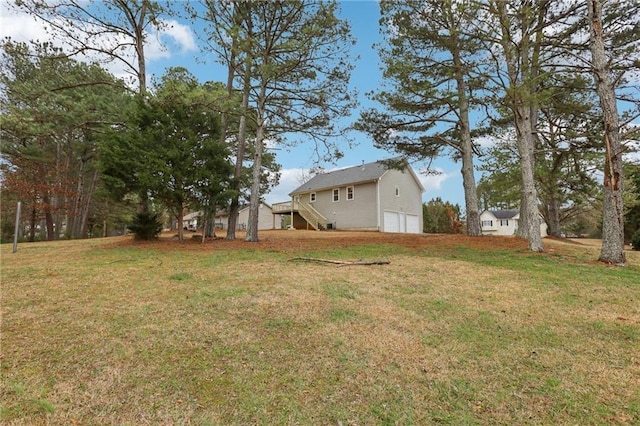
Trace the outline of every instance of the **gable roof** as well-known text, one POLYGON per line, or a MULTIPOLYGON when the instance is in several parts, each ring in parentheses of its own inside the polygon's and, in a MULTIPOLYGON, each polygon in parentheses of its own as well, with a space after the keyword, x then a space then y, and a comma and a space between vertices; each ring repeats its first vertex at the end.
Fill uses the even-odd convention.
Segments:
POLYGON ((511 219, 515 217, 519 212, 518 210, 486 210, 489 212, 494 215, 497 219, 511 219))
MULTIPOLYGON (((333 188, 343 186, 375 181, 381 178, 391 168, 383 161, 378 161, 324 173, 318 174, 291 192, 290 196, 296 194, 333 188)), ((408 164, 406 164, 406 168, 413 177, 422 191, 425 191, 419 180, 408 164)))
MULTIPOLYGON (((229 212, 226 208, 222 210, 216 210, 215 216, 216 218, 229 216, 229 212)), ((238 207, 238 213, 245 210, 249 209, 250 205, 248 204, 243 204, 238 207)), ((260 205, 263 205, 270 209, 272 209, 271 205, 263 201, 260 201, 260 205)))
MULTIPOLYGON (((264 206, 271 210, 273 208, 268 203, 261 201, 260 200, 259 207, 260 209, 263 205, 264 206)), ((238 211, 239 212, 241 212, 249 209, 250 208, 250 204, 246 204, 246 205, 240 207, 238 211)))

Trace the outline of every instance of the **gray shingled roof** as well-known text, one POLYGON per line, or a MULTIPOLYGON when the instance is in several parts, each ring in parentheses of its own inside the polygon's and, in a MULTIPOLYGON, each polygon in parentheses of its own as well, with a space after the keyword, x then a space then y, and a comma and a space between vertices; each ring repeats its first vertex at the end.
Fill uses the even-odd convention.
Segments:
POLYGON ((314 191, 367 182, 372 181, 376 181, 390 168, 381 162, 373 162, 347 168, 319 174, 310 179, 310 180, 294 190, 289 195, 294 195, 300 193, 305 193, 310 191, 314 191))
POLYGON ((497 219, 511 219, 518 214, 518 210, 490 210, 490 211, 496 218, 497 219))

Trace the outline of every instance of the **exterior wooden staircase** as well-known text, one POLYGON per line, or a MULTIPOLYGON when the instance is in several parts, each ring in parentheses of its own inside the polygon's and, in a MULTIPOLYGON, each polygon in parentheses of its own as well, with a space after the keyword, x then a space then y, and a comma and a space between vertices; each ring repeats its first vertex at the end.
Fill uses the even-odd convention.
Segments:
POLYGON ((327 228, 328 220, 319 212, 315 208, 308 204, 298 200, 298 211, 301 217, 305 219, 310 226, 317 230, 326 230, 327 228))

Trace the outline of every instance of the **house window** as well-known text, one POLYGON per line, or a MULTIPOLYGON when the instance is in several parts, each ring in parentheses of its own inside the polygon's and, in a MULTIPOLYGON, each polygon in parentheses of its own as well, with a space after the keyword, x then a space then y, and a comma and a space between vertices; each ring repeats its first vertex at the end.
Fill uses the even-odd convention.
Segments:
POLYGON ((309 201, 311 202, 315 202, 316 200, 316 194, 317 193, 313 192, 311 193, 310 193, 309 197, 309 201))
POLYGON ((352 186, 348 186, 346 189, 346 199, 349 200, 353 200, 354 198, 354 187, 352 186))
POLYGON ((337 188, 335 189, 333 189, 333 202, 338 202, 339 200, 339 189, 337 188))
POLYGON ((493 225, 493 221, 491 220, 483 220, 481 224, 482 227, 492 227, 493 225))
POLYGON ((395 186, 395 196, 398 197, 400 196, 400 190, 399 186, 395 186))
POLYGON ((507 220, 500 220, 499 222, 500 226, 509 226, 509 221, 507 220))

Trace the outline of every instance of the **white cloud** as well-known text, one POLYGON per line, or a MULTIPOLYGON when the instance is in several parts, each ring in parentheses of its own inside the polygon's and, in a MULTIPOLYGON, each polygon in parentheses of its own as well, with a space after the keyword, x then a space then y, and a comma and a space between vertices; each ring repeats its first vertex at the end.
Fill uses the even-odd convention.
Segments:
POLYGON ((271 138, 265 138, 264 141, 265 149, 270 150, 271 148, 271 150, 275 149, 275 150, 279 149, 279 143, 277 139, 271 138))
POLYGON ((429 194, 440 191, 444 182, 451 179, 459 176, 459 172, 452 172, 448 173, 440 168, 434 169, 435 173, 427 173, 429 174, 422 173, 418 174, 419 179, 423 186, 428 197, 429 197, 429 194))
POLYGON ((193 33, 189 27, 174 20, 161 20, 161 26, 158 30, 154 29, 146 35, 145 56, 148 61, 170 58, 174 53, 182 53, 191 51, 195 51, 197 47, 193 33))
MULTIPOLYGON (((71 51, 71 45, 47 32, 47 25, 42 21, 20 10, 10 7, 8 0, 0 0, 0 35, 2 39, 9 37, 17 42, 27 42, 31 41, 50 42, 66 51, 71 51)), ((145 48, 145 57, 148 62, 170 58, 174 55, 197 50, 197 46, 194 35, 190 27, 173 20, 163 20, 161 28, 157 30, 153 29, 147 34, 145 48)), ((106 34, 99 37, 94 37, 92 43, 105 46, 106 50, 115 45, 126 46, 119 49, 119 55, 132 64, 136 64, 135 55, 131 40, 120 34, 106 34)), ((77 59, 90 62, 101 62, 103 67, 120 79, 131 75, 131 70, 126 68, 122 61, 105 61, 105 57, 95 53, 90 53, 83 56, 78 56, 77 59)))
POLYGON ((4 0, 0 2, 0 38, 10 37, 17 42, 27 42, 31 40, 47 41, 51 41, 51 36, 47 33, 45 25, 25 13, 16 11, 9 8, 8 1, 4 0))
POLYGON ((497 140, 495 137, 491 136, 479 136, 481 137, 474 138, 473 142, 478 145, 482 148, 487 148, 491 147, 496 144, 497 140))
POLYGON ((189 26, 180 23, 174 20, 163 20, 165 27, 160 30, 161 38, 166 35, 166 36, 172 39, 175 44, 179 47, 181 52, 188 52, 197 50, 197 45, 194 36, 194 34, 189 26))

